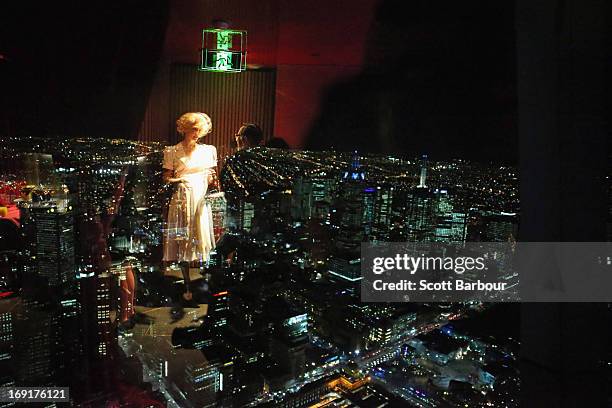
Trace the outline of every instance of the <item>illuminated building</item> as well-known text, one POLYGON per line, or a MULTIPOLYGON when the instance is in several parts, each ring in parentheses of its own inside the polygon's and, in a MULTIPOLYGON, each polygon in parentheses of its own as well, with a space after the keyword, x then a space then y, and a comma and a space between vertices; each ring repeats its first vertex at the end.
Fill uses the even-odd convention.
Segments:
POLYGON ((363 214, 362 223, 364 231, 364 235, 367 240, 371 238, 373 230, 373 225, 376 213, 376 203, 377 189, 370 187, 366 187, 363 191, 363 214))
POLYGON ((306 358, 305 355, 305 348, 308 341, 308 315, 280 298, 271 298, 266 305, 266 311, 271 314, 273 322, 273 332, 271 337, 270 350, 270 356, 279 363, 281 369, 290 374, 292 379, 298 379, 304 374, 306 358))
POLYGON ((317 407, 324 407, 327 405, 317 405, 334 387, 338 381, 338 374, 334 374, 309 383, 302 387, 298 392, 289 394, 281 401, 277 401, 269 403, 263 404, 261 408, 294 408, 317 407))
POLYGON ((187 386, 187 392, 189 399, 195 406, 206 407, 213 407, 217 406, 217 393, 223 389, 223 375, 219 370, 219 366, 215 364, 211 364, 207 362, 198 364, 188 362, 185 370, 185 374, 187 386))
MULTIPOLYGON (((257 325, 256 316, 260 315, 259 305, 254 300, 249 298, 243 294, 240 296, 232 293, 230 308, 231 313, 230 324, 230 329, 240 340, 241 344, 252 344, 257 331, 257 325)), ((244 354, 251 354, 251 351, 240 350, 244 354)), ((257 360, 257 352, 253 356, 254 360, 257 360)))
POLYGON ((345 280, 352 281, 357 281, 361 279, 361 269, 360 258, 346 259, 339 256, 334 255, 328 262, 328 269, 330 274, 337 276, 345 280))
POLYGON ((377 186, 375 207, 373 213, 373 220, 370 232, 370 242, 384 242, 389 241, 390 235, 390 229, 392 217, 392 208, 393 198, 397 190, 387 185, 377 186))
POLYGON ((470 224, 468 229, 469 239, 474 240, 490 242, 500 242, 515 241, 518 234, 518 215, 513 213, 504 213, 488 211, 480 211, 472 215, 470 224))
POLYGON ((114 308, 116 305, 117 288, 116 277, 106 272, 99 272, 91 276, 81 277, 78 281, 80 292, 80 305, 82 312, 82 323, 83 333, 85 341, 84 346, 84 351, 91 361, 97 361, 109 359, 117 341, 117 336, 115 328, 115 320, 116 314, 114 308))
POLYGON ((56 378, 61 364, 60 360, 62 356, 60 338, 61 334, 60 319, 55 309, 49 309, 48 303, 32 299, 23 299, 23 311, 15 322, 15 333, 17 338, 28 340, 16 343, 16 353, 20 362, 17 368, 16 379, 18 383, 35 385, 50 384, 56 378))
POLYGON ((414 323, 416 320, 417 315, 416 312, 406 311, 394 317, 392 327, 392 339, 397 340, 413 332, 414 328, 414 323))
POLYGON ((59 366, 67 372, 71 374, 71 370, 78 366, 83 353, 81 335, 81 311, 78 299, 73 293, 72 296, 66 297, 59 302, 58 308, 59 320, 61 327, 60 337, 62 346, 59 354, 61 357, 59 366))
POLYGON ((329 221, 330 204, 333 186, 333 180, 319 177, 300 177, 294 182, 291 206, 291 219, 305 221, 313 217, 325 221, 329 221))
POLYGON ((228 323, 228 317, 230 309, 229 302, 229 298, 230 296, 228 291, 213 293, 211 301, 208 307, 207 315, 211 324, 215 328, 220 328, 226 326, 228 323))
POLYGON ((205 357, 205 361, 187 361, 185 372, 186 391, 189 397, 189 402, 195 407, 220 407, 231 406, 231 398, 234 387, 234 357, 227 347, 220 345, 213 345, 202 350, 205 357))
POLYGON ((376 189, 368 186, 366 182, 365 169, 360 165, 359 157, 356 152, 353 156, 350 169, 343 173, 340 184, 340 189, 331 220, 332 224, 338 228, 338 232, 335 238, 335 244, 328 266, 329 273, 346 280, 353 281, 361 279, 360 262, 360 248, 361 242, 365 241, 372 232, 376 199, 376 189))
POLYGON ((209 198, 212 213, 214 234, 215 239, 219 239, 225 231, 225 222, 227 201, 223 195, 218 195, 213 198, 209 198))
POLYGON ((427 172, 427 155, 423 155, 421 161, 421 165, 419 183, 418 188, 427 188, 426 182, 427 172))
POLYGON ((436 218, 434 240, 438 242, 465 242, 467 233, 467 216, 465 212, 456 209, 452 199, 449 195, 448 190, 444 189, 437 189, 433 191, 436 198, 436 218))
POLYGON ((504 242, 510 240, 516 240, 518 233, 518 223, 516 214, 504 213, 500 213, 498 214, 493 214, 487 217, 485 221, 486 225, 485 230, 485 240, 492 242, 504 242))
MULTIPOLYGON (((20 299, 16 297, 0 299, 0 387, 6 387, 15 386, 15 379, 17 368, 16 346, 15 319, 16 315, 19 311, 20 305, 20 299)), ((0 407, 7 407, 14 406, 17 404, 10 402, 0 402, 0 407)))
POLYGON ((377 346, 383 346, 390 342, 392 338, 392 328, 390 322, 387 320, 378 320, 376 326, 372 327, 368 338, 369 342, 366 348, 374 348, 377 346))
POLYGON ((245 231, 250 232, 252 228, 253 224, 253 220, 255 213, 254 204, 251 202, 241 201, 239 205, 239 228, 245 231))
POLYGON ((111 312, 111 285, 112 279, 109 274, 102 274, 97 277, 96 300, 96 318, 98 340, 96 349, 99 356, 106 356, 109 352, 113 342, 112 327, 110 312, 111 312))
POLYGON ((0 217, 0 293, 5 292, 13 291, 17 289, 18 280, 19 276, 23 273, 25 268, 22 249, 21 237, 18 224, 14 220, 0 217))
POLYGON ((435 222, 435 216, 436 198, 428 188, 417 188, 410 191, 407 197, 407 206, 405 215, 407 228, 406 235, 406 241, 417 242, 428 242, 434 240, 435 222))
POLYGON ((75 241, 74 218, 71 207, 60 206, 54 201, 45 201, 38 203, 32 203, 22 202, 20 206, 21 218, 25 237, 30 255, 30 259, 37 274, 47 279, 50 286, 67 286, 74 282, 76 277, 75 264, 75 241))
POLYGON ((386 407, 393 408, 406 406, 406 401, 393 395, 381 387, 372 383, 370 377, 359 373, 349 373, 347 369, 340 372, 309 383, 294 393, 289 393, 280 401, 276 401, 262 405, 263 408, 308 408, 343 407, 386 407))

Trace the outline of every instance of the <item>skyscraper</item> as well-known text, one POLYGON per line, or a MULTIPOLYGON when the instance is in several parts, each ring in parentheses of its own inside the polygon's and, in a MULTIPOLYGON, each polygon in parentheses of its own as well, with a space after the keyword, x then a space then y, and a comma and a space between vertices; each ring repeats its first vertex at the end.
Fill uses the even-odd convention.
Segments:
POLYGON ((467 214, 457 206, 452 197, 446 189, 437 189, 433 192, 436 199, 436 206, 435 210, 436 220, 434 236, 434 240, 438 242, 463 242, 466 240, 467 226, 467 214))
POLYGON ((428 156, 427 155, 423 155, 421 161, 420 178, 418 187, 421 188, 425 188, 427 187, 426 183, 427 171, 427 160, 428 156))
POLYGON ((433 240, 435 233, 435 220, 436 198, 428 188, 424 187, 417 187, 410 191, 407 196, 406 210, 405 217, 407 229, 406 234, 406 241, 415 242, 427 242, 433 240))
MULTIPOLYGON (((8 387, 15 386, 16 370, 17 357, 15 353, 16 342, 15 329, 15 320, 16 314, 20 312, 21 303, 20 299, 16 297, 0 299, 0 387, 8 387)), ((7 407, 14 406, 17 404, 10 402, 0 402, 0 407, 7 407)))
POLYGON ((361 242, 365 241, 372 232, 374 220, 376 197, 376 189, 367 185, 365 170, 360 164, 357 152, 352 157, 351 167, 342 174, 339 187, 339 193, 332 212, 331 223, 338 231, 328 268, 331 274, 350 281, 355 281, 361 279, 360 264, 360 248, 361 242))
POLYGON ((308 315, 302 310, 285 301, 284 299, 277 297, 268 300, 266 307, 267 313, 272 316, 273 324, 273 328, 270 345, 270 355, 278 362, 281 369, 290 375, 292 379, 297 379, 304 374, 306 361, 305 352, 305 348, 308 341, 308 315))
POLYGON ((76 279, 75 260, 75 242, 74 219, 72 208, 53 200, 38 202, 20 202, 20 209, 23 233, 26 243, 26 249, 33 272, 47 280, 49 286, 54 287, 60 286, 64 287, 71 286, 76 279))

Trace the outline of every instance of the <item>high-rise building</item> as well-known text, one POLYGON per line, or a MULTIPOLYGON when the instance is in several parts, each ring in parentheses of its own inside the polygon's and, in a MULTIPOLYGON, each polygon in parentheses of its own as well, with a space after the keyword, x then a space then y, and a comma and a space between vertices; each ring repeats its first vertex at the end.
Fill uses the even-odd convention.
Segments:
POLYGON ((294 306, 279 298, 274 298, 269 300, 266 311, 272 315, 273 325, 273 330, 270 345, 270 356, 279 363, 279 367, 284 371, 290 375, 292 379, 298 379, 304 374, 306 361, 305 348, 308 341, 308 316, 304 311, 294 306))
POLYGON ((234 356, 226 346, 222 345, 212 345, 202 350, 206 360, 187 361, 185 372, 185 376, 186 390, 189 400, 194 406, 207 408, 220 407, 231 407, 231 398, 234 388, 234 356))
POLYGON ((299 177, 295 182, 293 186, 293 192, 291 202, 291 218, 296 221, 305 221, 313 217, 320 219, 323 221, 329 221, 330 206, 333 187, 333 180, 328 178, 318 177, 313 177, 309 178, 303 177, 299 177))
POLYGON ((331 223, 338 231, 328 266, 329 272, 333 275, 351 281, 361 280, 360 263, 360 250, 361 242, 366 241, 372 233, 375 217, 377 189, 367 185, 365 170, 360 164, 359 157, 355 151, 350 168, 342 174, 338 197, 332 210, 331 223))
POLYGON ((0 292, 16 291, 19 286, 19 278, 24 270, 24 261, 23 256, 20 230, 19 225, 15 220, 0 217, 0 292))
POLYGON ((209 320, 214 328, 220 328, 226 326, 228 323, 229 315, 230 311, 229 298, 230 295, 228 291, 222 291, 213 294, 211 301, 208 307, 207 318, 208 316, 209 320))
POLYGON ((377 186, 376 201, 374 212, 374 219, 370 233, 370 241, 375 242, 385 242, 390 240, 390 231, 392 219, 392 204, 394 195, 398 190, 388 185, 377 186))
POLYGON ((427 174, 427 160, 428 156, 427 155, 423 155, 421 161, 420 178, 418 187, 421 188, 427 188, 426 180, 427 174))
POLYGON ((435 220, 436 198, 432 192, 427 188, 423 188, 417 187, 409 192, 407 198, 405 218, 407 227, 406 232, 406 241, 415 242, 424 242, 433 241, 435 234, 435 220))
POLYGON ((81 340, 81 306, 78 300, 78 297, 73 294, 59 301, 58 307, 59 321, 61 329, 60 337, 61 341, 60 360, 60 365, 65 373, 71 373, 73 368, 78 366, 83 354, 83 350, 81 340))
POLYGON ((487 211, 479 211, 471 214, 468 232, 470 240, 490 242, 502 242, 515 241, 518 234, 518 215, 513 213, 503 213, 487 211))
POLYGON ((225 231, 225 222, 227 202, 223 194, 222 193, 214 196, 208 199, 210 203, 211 207, 213 222, 214 237, 218 240, 222 236, 225 231))
POLYGON ((251 202, 241 201, 239 205, 239 228, 245 231, 250 232, 252 228, 253 224, 253 219, 255 215, 255 211, 254 204, 251 202))
POLYGON ((117 339, 113 327, 113 322, 111 314, 114 293, 113 276, 107 273, 102 273, 98 275, 79 278, 80 300, 80 305, 82 312, 82 327, 84 331, 85 345, 85 351, 91 360, 102 360, 108 357, 117 339))
MULTIPOLYGON (((20 298, 16 297, 0 299, 0 387, 11 387, 15 386, 16 373, 18 360, 16 354, 16 345, 17 339, 15 333, 15 321, 16 315, 20 312, 21 304, 20 298)), ((8 407, 17 405, 13 402, 0 402, 0 407, 8 407)))
POLYGON ((26 202, 20 203, 20 209, 23 233, 26 243, 26 250, 29 255, 29 261, 34 273, 48 280, 48 285, 54 287, 60 286, 64 287, 71 286, 76 279, 75 256, 75 240, 74 219, 72 207, 63 205, 55 201, 43 201, 38 203, 26 202))
POLYGON ((436 199, 435 219, 436 217, 435 225, 434 240, 438 242, 463 242, 466 240, 467 228, 467 214, 456 206, 447 189, 436 189, 434 192, 436 199))
POLYGON ((61 354, 61 344, 60 340, 61 334, 60 320, 56 309, 50 309, 48 303, 32 299, 23 299, 24 312, 20 315, 15 323, 15 333, 17 339, 27 339, 27 341, 20 341, 16 346, 16 353, 19 361, 16 379, 19 384, 39 385, 51 385, 58 376, 58 358, 61 354))

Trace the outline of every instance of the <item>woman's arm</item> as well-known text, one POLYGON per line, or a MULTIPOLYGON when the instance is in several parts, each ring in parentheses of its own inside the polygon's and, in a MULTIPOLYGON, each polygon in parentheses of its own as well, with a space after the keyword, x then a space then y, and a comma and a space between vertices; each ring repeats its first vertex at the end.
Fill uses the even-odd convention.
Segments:
POLYGON ((168 183, 170 183, 170 181, 169 181, 173 174, 173 171, 169 169, 164 169, 166 168, 162 169, 162 174, 163 182, 167 184, 168 183))
POLYGON ((213 186, 217 188, 218 189, 219 188, 217 174, 216 175, 217 159, 217 150, 215 146, 211 145, 210 149, 211 155, 212 161, 211 159, 211 164, 210 171, 208 175, 208 184, 213 186))
POLYGON ((214 168, 210 168, 209 170, 208 177, 208 184, 211 186, 217 187, 218 189, 216 171, 214 168))

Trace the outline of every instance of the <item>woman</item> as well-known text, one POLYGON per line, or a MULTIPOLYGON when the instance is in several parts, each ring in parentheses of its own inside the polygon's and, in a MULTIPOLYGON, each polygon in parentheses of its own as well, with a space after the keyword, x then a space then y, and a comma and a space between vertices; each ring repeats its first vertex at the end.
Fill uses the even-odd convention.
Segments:
POLYGON ((206 114, 191 112, 182 115, 177 121, 177 132, 183 136, 183 140, 174 146, 169 146, 164 149, 163 170, 164 183, 174 183, 175 187, 168 209, 167 227, 164 231, 164 263, 178 262, 181 266, 185 284, 184 301, 192 301, 192 294, 189 287, 189 268, 207 260, 209 253, 215 246, 211 208, 204 198, 209 184, 215 183, 215 169, 217 165, 217 154, 215 146, 196 143, 201 138, 212 131, 212 121, 206 114))

